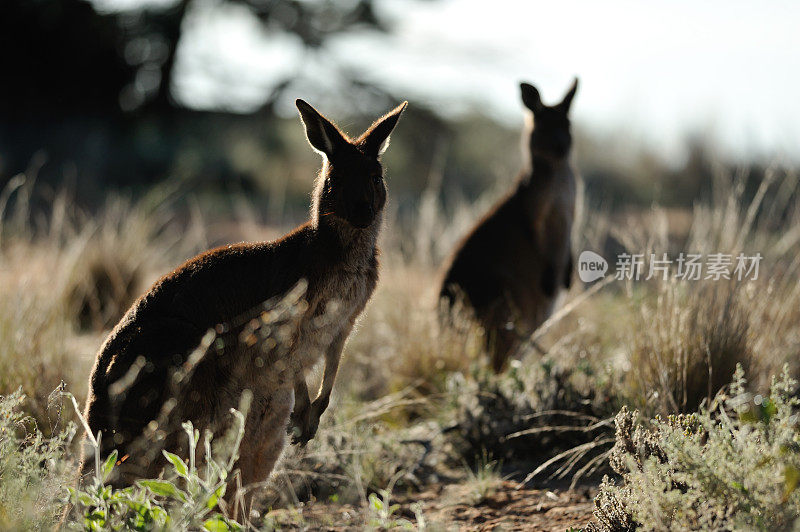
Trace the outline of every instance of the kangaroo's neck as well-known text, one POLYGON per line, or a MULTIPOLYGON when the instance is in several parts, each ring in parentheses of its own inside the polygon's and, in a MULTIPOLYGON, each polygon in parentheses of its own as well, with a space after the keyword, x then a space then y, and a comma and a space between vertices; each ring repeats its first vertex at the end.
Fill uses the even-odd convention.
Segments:
POLYGON ((364 263, 370 263, 376 255, 377 240, 382 220, 382 213, 377 215, 370 226, 363 228, 356 228, 343 219, 324 211, 322 200, 327 161, 326 160, 317 179, 314 191, 312 195, 310 224, 319 246, 329 260, 342 263, 346 267, 357 267, 364 263))
POLYGON ((529 180, 534 181, 545 181, 564 172, 569 170, 570 164, 567 157, 559 158, 536 155, 532 155, 528 163, 523 171, 523 176, 529 180))
POLYGON ((540 193, 544 189, 551 190, 558 187, 560 183, 568 181, 572 171, 568 158, 554 158, 534 155, 523 169, 521 173, 519 184, 521 189, 536 194, 540 193))
POLYGON ((358 267, 371 262, 376 253, 377 241, 381 223, 381 215, 378 215, 370 226, 362 229, 354 227, 347 222, 334 216, 320 216, 311 222, 320 245, 324 247, 330 260, 341 262, 344 267, 358 267))

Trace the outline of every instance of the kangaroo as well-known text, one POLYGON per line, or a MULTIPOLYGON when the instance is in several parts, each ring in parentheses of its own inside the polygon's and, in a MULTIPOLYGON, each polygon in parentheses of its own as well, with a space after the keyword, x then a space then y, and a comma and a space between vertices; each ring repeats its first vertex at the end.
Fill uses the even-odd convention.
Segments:
POLYGON ((515 355, 525 339, 551 315, 559 290, 570 286, 572 269, 571 236, 576 198, 576 178, 569 159, 572 141, 568 114, 579 83, 576 78, 563 100, 555 106, 544 106, 537 88, 527 83, 521 83, 522 102, 531 112, 533 120, 523 136, 527 140, 526 163, 513 190, 496 204, 473 228, 457 247, 445 265, 439 295, 451 310, 459 300, 484 329, 487 349, 493 369, 499 373, 504 369, 509 358, 515 355))
MULTIPOLYGON (((328 406, 344 343, 374 290, 378 279, 378 236, 387 195, 380 157, 407 101, 376 121, 360 137, 350 138, 304 100, 295 100, 309 143, 324 159, 312 196, 310 220, 276 241, 230 245, 204 252, 160 279, 131 307, 101 346, 91 372, 85 415, 92 433, 100 432, 103 455, 116 448, 122 461, 110 482, 123 487, 137 478, 157 476, 164 463, 161 448, 181 452, 180 421, 191 420, 196 428, 219 433, 244 393, 251 397, 237 464, 243 486, 267 479, 283 449, 289 420, 294 427, 294 442, 303 444, 315 436, 320 417, 328 406), (305 379, 306 371, 324 357, 323 383, 312 402, 305 379), (295 293, 295 319, 280 313, 278 299, 295 293), (183 374, 177 393, 172 384, 183 374)), ((82 471, 87 472, 94 463, 84 455, 82 471)))

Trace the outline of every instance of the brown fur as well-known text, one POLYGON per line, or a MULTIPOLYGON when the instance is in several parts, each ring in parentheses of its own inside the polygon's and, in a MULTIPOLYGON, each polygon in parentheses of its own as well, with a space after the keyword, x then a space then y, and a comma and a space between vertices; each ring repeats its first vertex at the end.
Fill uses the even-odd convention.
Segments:
POLYGON ((519 177, 516 187, 484 216, 461 242, 445 266, 440 295, 451 309, 458 300, 465 304, 485 330, 488 350, 494 371, 501 372, 510 357, 516 354, 523 340, 527 337, 550 316, 560 289, 569 287, 572 267, 570 236, 574 217, 576 190, 576 178, 569 161, 571 138, 568 112, 578 84, 576 79, 574 85, 560 104, 550 107, 543 105, 535 88, 525 83, 521 85, 523 102, 533 114, 533 127, 526 133, 529 162, 519 177))
MULTIPOLYGON (((198 255, 164 277, 136 301, 101 346, 91 373, 85 414, 92 432, 102 432, 102 454, 116 448, 124 459, 112 483, 125 486, 137 478, 156 476, 163 466, 162 448, 180 452, 186 437, 179 432, 180 421, 191 420, 196 428, 219 433, 230 421, 229 409, 237 407, 246 389, 252 396, 238 463, 244 485, 266 480, 281 453, 291 413, 296 441, 304 443, 314 436, 321 415, 327 407, 344 342, 375 288, 378 277, 378 250, 376 245, 386 193, 379 153, 406 104, 402 105, 375 122, 362 136, 351 140, 303 100, 296 101, 311 145, 325 157, 314 191, 311 220, 275 242, 231 244, 198 255), (304 296, 300 314, 293 319, 275 310, 278 300, 298 286, 304 296), (312 403, 308 394, 304 373, 322 357, 326 361, 322 387, 312 403), (194 354, 208 330, 216 330, 216 339, 194 354)), ((83 460, 85 473, 92 468, 93 460, 83 460)))

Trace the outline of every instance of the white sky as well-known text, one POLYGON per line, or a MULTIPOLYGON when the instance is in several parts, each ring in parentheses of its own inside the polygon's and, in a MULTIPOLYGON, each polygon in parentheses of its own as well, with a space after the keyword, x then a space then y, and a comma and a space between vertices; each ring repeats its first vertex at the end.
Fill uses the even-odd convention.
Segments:
MULTIPOLYGON (((577 122, 593 130, 638 138, 666 157, 680 153, 681 142, 689 132, 711 137, 728 154, 800 157, 800 2, 728 0, 619 1, 575 0, 544 2, 521 0, 383 0, 378 7, 397 26, 390 36, 363 33, 336 39, 327 48, 378 83, 411 100, 432 103, 449 113, 470 106, 479 107, 512 124, 523 122, 517 82, 527 80, 538 86, 546 103, 559 100, 575 74, 580 77, 581 86, 572 111, 577 122)), ((246 10, 220 6, 213 0, 201 0, 182 46, 179 68, 179 90, 185 102, 200 107, 225 106, 243 111, 257 107, 276 74, 301 71, 315 79, 324 79, 325 58, 304 55, 298 43, 289 37, 266 34, 246 10)), ((94 0, 107 6, 140 4, 143 0, 94 0)), ((154 4, 170 0, 146 0, 154 4)))

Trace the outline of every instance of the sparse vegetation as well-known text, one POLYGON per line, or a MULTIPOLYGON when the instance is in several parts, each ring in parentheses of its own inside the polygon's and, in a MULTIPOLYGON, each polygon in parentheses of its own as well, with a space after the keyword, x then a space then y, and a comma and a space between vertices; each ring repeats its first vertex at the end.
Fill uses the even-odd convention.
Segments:
MULTIPOLYGON (((207 433, 203 436, 204 452, 199 452, 200 433, 189 422, 182 424, 188 440, 189 458, 188 463, 175 454, 163 451, 166 466, 163 478, 138 480, 135 486, 116 490, 106 483, 118 463, 118 453, 114 451, 106 457, 101 457, 99 444, 92 436, 87 439, 94 450, 94 457, 97 465, 93 479, 84 479, 82 487, 69 487, 69 501, 75 508, 71 511, 78 518, 66 522, 67 527, 88 530, 118 530, 122 529, 143 530, 177 530, 188 529, 215 532, 243 530, 243 526, 235 520, 242 506, 241 497, 232 497, 227 512, 221 514, 219 506, 227 507, 223 501, 238 453, 244 427, 244 417, 239 411, 232 411, 236 420, 227 438, 230 442, 215 455, 212 451, 211 435, 207 433)), ((87 431, 89 426, 81 419, 87 431)))
POLYGON ((747 392, 743 369, 739 365, 728 393, 717 397, 710 406, 702 407, 698 413, 657 418, 648 424, 642 424, 637 413, 624 408, 616 417, 616 441, 610 461, 614 471, 623 477, 620 484, 606 478, 600 488, 595 511, 597 523, 588 527, 587 531, 658 530, 790 530, 796 528, 800 514, 800 432, 797 419, 797 382, 785 371, 781 377, 774 379, 768 393, 763 395, 747 392))
MULTIPOLYGON (((543 508, 566 503, 560 489, 594 483, 608 473, 597 497, 597 529, 725 527, 765 529, 788 526, 797 519, 797 428, 791 378, 796 378, 800 327, 797 245, 800 235, 800 207, 794 196, 781 200, 775 190, 792 190, 797 176, 777 173, 770 177, 763 192, 745 196, 744 177, 718 181, 713 199, 684 214, 693 221, 676 235, 669 224, 674 217, 657 209, 621 216, 585 211, 577 249, 594 249, 610 259, 618 248, 655 253, 682 251, 763 254, 758 280, 746 282, 658 280, 608 283, 592 292, 574 286, 562 308, 568 308, 538 333, 526 356, 499 377, 486 372, 478 328, 463 320, 456 331, 438 327, 436 304, 430 289, 442 256, 481 209, 462 204, 450 218, 430 205, 388 220, 383 243, 382 282, 348 345, 330 409, 323 417, 317 436, 304 448, 291 447, 249 513, 209 500, 229 470, 209 473, 204 448, 182 478, 182 466, 164 458, 166 484, 142 484, 127 491, 111 490, 96 479, 72 495, 85 508, 104 508, 102 515, 84 511, 82 516, 122 526, 156 527, 168 521, 199 527, 311 528, 342 523, 355 529, 393 526, 438 529, 439 511, 441 486, 458 486, 446 500, 480 511, 503 500, 510 486, 544 487, 541 497, 528 503, 543 508), (786 365, 788 373, 770 388, 769 377, 786 365), (742 369, 733 386, 727 386, 737 362, 742 369)), ((25 204, 36 190, 8 195, 0 236, 0 389, 3 395, 0 434, 0 528, 43 529, 56 523, 75 472, 79 419, 57 399, 64 388, 82 400, 91 360, 112 317, 129 297, 116 289, 105 293, 93 271, 117 272, 140 289, 209 242, 281 233, 279 229, 261 227, 256 219, 222 228, 196 216, 184 216, 174 204, 111 200, 93 217, 83 215, 62 195, 48 216, 34 224, 25 204), (92 297, 98 314, 82 324, 78 315, 92 297)), ((568 523, 580 527, 590 517, 585 509, 568 523)))
POLYGON ((51 437, 44 436, 32 418, 19 409, 25 400, 25 395, 19 390, 0 397, 0 530, 39 530, 48 528, 55 522, 60 511, 60 503, 64 496, 63 488, 68 478, 65 456, 67 446, 75 432, 74 424, 70 424, 63 430, 51 437))

